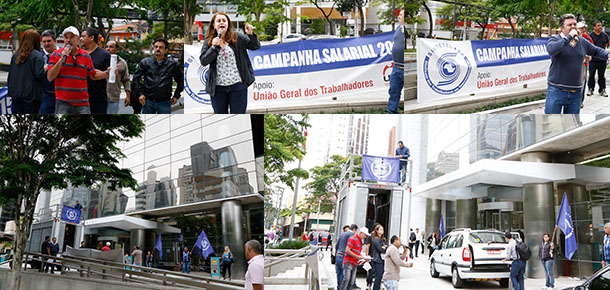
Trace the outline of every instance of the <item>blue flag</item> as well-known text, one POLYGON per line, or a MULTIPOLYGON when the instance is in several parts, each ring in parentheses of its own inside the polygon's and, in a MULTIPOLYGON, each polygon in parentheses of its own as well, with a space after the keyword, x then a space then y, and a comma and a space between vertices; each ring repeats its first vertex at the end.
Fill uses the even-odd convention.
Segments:
POLYGON ((363 155, 362 164, 362 179, 371 181, 400 183, 400 158, 388 157, 382 157, 366 155, 363 155))
POLYGON ((76 224, 80 223, 80 219, 81 211, 77 209, 67 206, 64 205, 62 211, 62 220, 72 223, 76 224))
POLYGON ((443 238, 445 234, 445 230, 443 220, 442 213, 441 216, 439 226, 440 236, 441 240, 443 238))
POLYGON ((559 212, 558 217, 556 224, 563 232, 565 236, 565 257, 571 260, 571 258, 578 247, 576 241, 574 233, 574 229, 571 216, 570 208, 568 202, 567 195, 565 192, 564 195, 559 212))
POLYGON ((159 233, 157 241, 155 245, 155 250, 156 248, 159 252, 160 260, 162 259, 162 252, 163 254, 162 248, 161 237, 161 233, 159 233))
POLYGON ((195 246, 201 250, 202 256, 202 257, 207 258, 209 255, 214 253, 214 251, 212 248, 211 244, 208 239, 206 234, 205 233, 203 229, 196 242, 195 246))

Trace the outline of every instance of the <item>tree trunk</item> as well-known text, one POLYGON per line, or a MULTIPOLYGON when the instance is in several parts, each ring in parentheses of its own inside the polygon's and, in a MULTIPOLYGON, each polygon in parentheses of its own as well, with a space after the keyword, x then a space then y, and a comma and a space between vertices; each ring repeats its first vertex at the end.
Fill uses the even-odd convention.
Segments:
POLYGON ((89 23, 93 23, 92 19, 91 18, 93 2, 93 0, 89 0, 88 3, 87 9, 86 16, 84 24, 84 27, 88 27, 89 23))
POLYGON ((513 38, 516 38, 516 33, 515 24, 512 23, 512 20, 510 16, 506 16, 508 22, 511 27, 512 31, 512 34, 513 38))
POLYGON ((327 15, 324 11, 318 4, 316 0, 309 0, 309 2, 315 5, 317 9, 319 9, 322 13, 323 17, 324 16, 330 27, 330 35, 335 35, 334 28, 334 27, 330 18, 330 16, 334 10, 334 5, 335 7, 336 3, 334 0, 329 13, 327 15))
POLYGON ((429 32, 428 37, 432 38, 433 28, 433 24, 432 20, 433 20, 432 16, 431 11, 428 6, 427 7, 426 1, 421 1, 423 5, 427 12, 429 19, 429 32))
POLYGON ((163 12, 164 26, 163 38, 164 37, 165 39, 169 38, 167 37, 168 31, 168 14, 169 12, 167 10, 163 12))
POLYGON ((193 37, 191 32, 191 28, 194 20, 194 16, 192 12, 192 4, 188 4, 190 3, 197 2, 193 0, 184 0, 184 7, 185 11, 184 18, 184 43, 187 45, 192 45, 193 41, 193 37))
POLYGON ((552 23, 553 17, 555 12, 556 0, 547 0, 547 4, 549 9, 549 16, 548 14, 549 19, 548 32, 548 36, 551 37, 552 35, 552 23))
MULTIPOLYGON (((32 223, 35 204, 38 194, 36 194, 32 197, 18 196, 18 201, 15 210, 16 231, 15 238, 15 251, 13 257, 13 276, 11 280, 11 290, 20 290, 21 274, 21 269, 23 261, 23 255, 25 251, 25 246, 29 236, 32 223), (23 203, 26 206, 23 215, 21 215, 21 209, 23 203)), ((27 268, 27 260, 26 263, 27 268)))
MULTIPOLYGON (((106 41, 109 33, 106 33, 102 19, 102 17, 97 17, 97 27, 99 35, 106 41)), ((109 27, 111 27, 111 19, 109 22, 109 27)), ((99 45, 99 38, 97 44, 99 45)), ((117 44, 118 46, 118 42, 117 40, 117 44)))
POLYGON ((357 2, 358 11, 360 19, 360 34, 358 35, 363 36, 364 34, 364 15, 363 10, 362 3, 360 0, 356 0, 357 2))
POLYGON ((78 0, 72 0, 72 2, 74 6, 75 27, 81 30, 80 23, 80 13, 78 0))

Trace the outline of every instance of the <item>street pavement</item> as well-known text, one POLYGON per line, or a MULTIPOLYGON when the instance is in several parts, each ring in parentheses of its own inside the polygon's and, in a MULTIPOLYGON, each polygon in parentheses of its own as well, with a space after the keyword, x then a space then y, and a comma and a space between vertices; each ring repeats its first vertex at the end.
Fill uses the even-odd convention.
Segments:
MULTIPOLYGON (((453 289, 450 276, 442 276, 438 278, 432 278, 429 273, 429 261, 426 250, 426 255, 419 255, 419 257, 412 260, 414 264, 413 268, 401 268, 399 285, 399 289, 453 289)), ((336 287, 336 282, 335 265, 331 264, 330 259, 330 252, 324 252, 324 257, 321 263, 321 271, 325 271, 328 276, 328 289, 336 287)), ((495 281, 483 282, 473 282, 467 281, 462 289, 492 290, 503 289, 513 289, 511 288, 500 288, 499 283, 495 281)), ((582 284, 582 281, 565 277, 556 277, 555 282, 555 289, 560 290, 567 287, 571 287, 582 284)), ((545 283, 545 279, 537 279, 527 278, 525 281, 525 290, 541 290, 545 283)), ((357 275, 357 285, 363 289, 366 289, 366 277, 364 273, 357 275)), ((539 262, 534 257, 532 262, 539 262)), ((326 276, 323 272, 321 276, 326 276)))

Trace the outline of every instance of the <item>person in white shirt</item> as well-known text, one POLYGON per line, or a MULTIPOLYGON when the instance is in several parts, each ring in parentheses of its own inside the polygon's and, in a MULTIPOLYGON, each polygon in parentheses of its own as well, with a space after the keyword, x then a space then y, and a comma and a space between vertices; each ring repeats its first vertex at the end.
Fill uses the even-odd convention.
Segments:
POLYGON ((245 243, 245 255, 248 260, 249 265, 245 277, 246 282, 245 287, 246 290, 264 290, 264 259, 262 253, 262 245, 257 240, 251 240, 245 243))

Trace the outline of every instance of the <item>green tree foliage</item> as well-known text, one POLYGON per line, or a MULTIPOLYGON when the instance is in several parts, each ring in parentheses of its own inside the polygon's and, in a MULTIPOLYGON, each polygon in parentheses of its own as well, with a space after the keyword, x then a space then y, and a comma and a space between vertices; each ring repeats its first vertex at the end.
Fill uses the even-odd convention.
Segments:
POLYGON ((15 205, 16 236, 16 246, 13 263, 15 269, 11 285, 12 290, 20 289, 22 261, 25 244, 29 237, 36 201, 41 190, 48 190, 66 188, 69 182, 75 186, 89 186, 102 182, 109 184, 111 190, 126 187, 135 188, 137 184, 129 169, 122 169, 117 166, 118 162, 124 155, 115 144, 120 141, 126 141, 143 133, 144 125, 137 115, 78 116, 58 115, 2 115, 0 119, 0 202, 5 205, 10 203, 15 205))
POLYGON ((280 183, 288 185, 294 191, 294 185, 295 177, 308 178, 308 171, 299 168, 288 170, 285 169, 285 163, 303 159, 305 152, 303 145, 306 141, 305 130, 311 126, 308 123, 308 115, 302 115, 298 118, 296 115, 274 114, 266 114, 264 118, 265 122, 264 126, 265 140, 264 144, 265 148, 265 171, 264 180, 266 185, 270 185, 274 183, 280 183))
POLYGON ((314 34, 325 34, 325 20, 321 19, 314 19, 312 20, 311 29, 311 33, 314 34))
POLYGON ((136 67, 139 63, 145 56, 143 50, 146 46, 140 40, 130 39, 125 42, 121 44, 121 48, 118 53, 120 57, 124 59, 128 65, 129 71, 132 75, 136 71, 136 67))
POLYGON ((493 8, 488 6, 487 1, 481 0, 463 0, 461 2, 469 5, 464 5, 448 4, 437 10, 436 14, 442 16, 446 17, 453 30, 455 26, 455 22, 462 21, 474 22, 478 25, 483 28, 479 38, 483 39, 487 27, 491 18, 492 14, 490 14, 493 8))
POLYGON ((146 47, 150 47, 155 39, 163 37, 165 32, 169 36, 165 39, 170 39, 182 36, 183 28, 182 24, 178 23, 168 23, 169 27, 169 31, 165 29, 165 23, 157 23, 153 25, 153 32, 148 34, 142 41, 142 44, 146 47))

